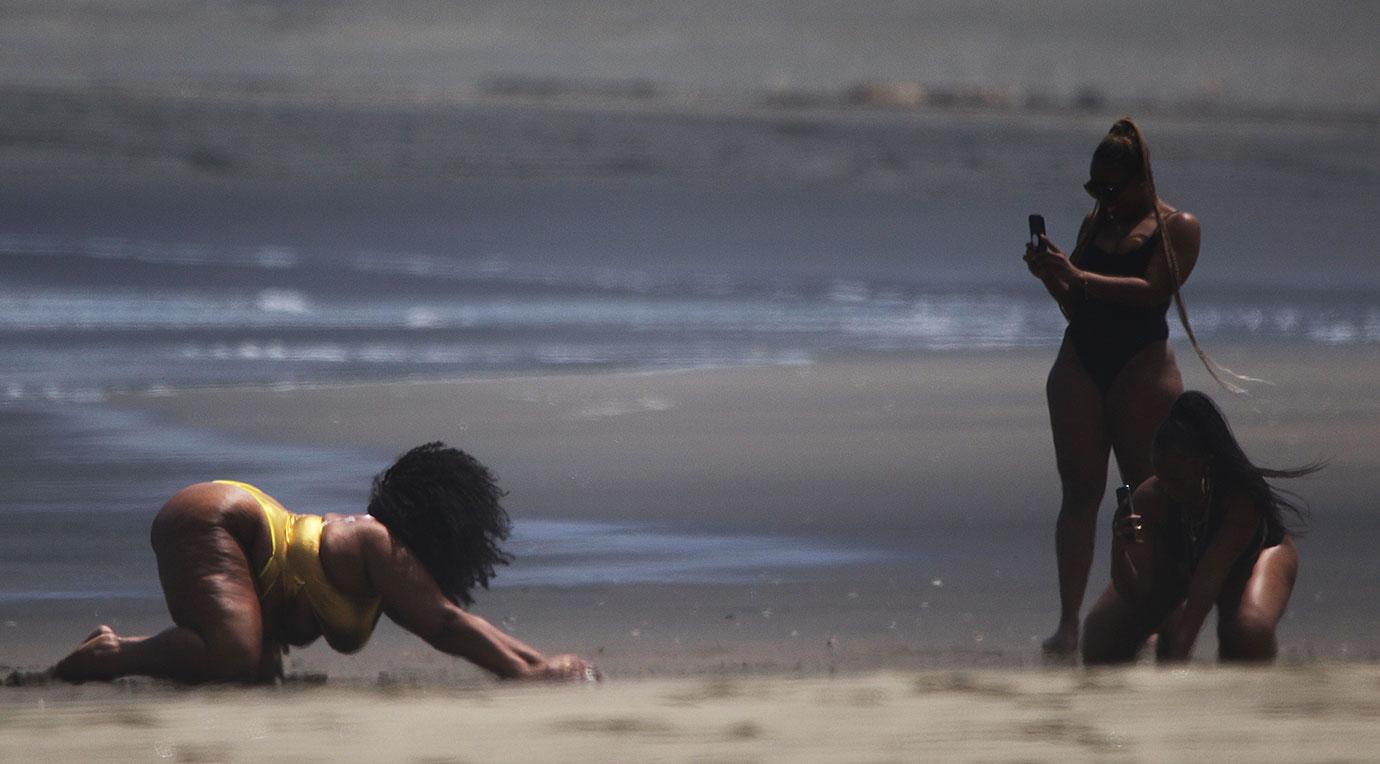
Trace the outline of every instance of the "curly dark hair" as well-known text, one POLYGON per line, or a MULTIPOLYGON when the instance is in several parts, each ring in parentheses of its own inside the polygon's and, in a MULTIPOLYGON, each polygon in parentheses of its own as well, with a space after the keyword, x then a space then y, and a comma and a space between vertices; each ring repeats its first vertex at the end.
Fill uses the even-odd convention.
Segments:
POLYGON ((472 605, 471 591, 476 584, 487 589, 496 565, 511 563, 511 556, 498 547, 510 535, 511 521, 499 501, 506 495, 488 469, 469 454, 438 441, 417 446, 399 457, 394 464, 374 478, 367 512, 379 521, 423 563, 446 596, 459 605, 472 605))

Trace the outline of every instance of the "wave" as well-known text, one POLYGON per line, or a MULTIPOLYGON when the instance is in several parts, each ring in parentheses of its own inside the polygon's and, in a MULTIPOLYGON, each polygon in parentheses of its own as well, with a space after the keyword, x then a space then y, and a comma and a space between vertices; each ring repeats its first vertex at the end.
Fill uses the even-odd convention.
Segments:
POLYGON ((301 255, 295 248, 283 245, 269 244, 250 247, 227 247, 185 242, 171 242, 125 237, 89 237, 30 234, 0 233, 0 252, 15 255, 32 255, 52 257, 74 256, 111 261, 123 261, 175 266, 224 265, 279 270, 296 267, 301 262, 301 255))
MULTIPOLYGON (((674 331, 688 338, 725 332, 776 335, 824 334, 864 344, 906 338, 934 347, 970 340, 1009 346, 1046 344, 1058 338, 1064 322, 1045 297, 1025 290, 955 289, 927 292, 854 281, 836 281, 766 292, 746 288, 720 295, 674 293, 524 294, 513 283, 495 283, 487 297, 429 296, 360 300, 292 288, 194 290, 114 289, 99 291, 62 289, 0 290, 0 334, 87 332, 98 335, 145 331, 257 330, 367 332, 424 335, 448 330, 472 332, 567 330, 654 332, 674 331)), ((1367 343, 1380 340, 1380 297, 1283 301, 1273 295, 1259 299, 1233 298, 1230 302, 1194 301, 1194 324, 1206 334, 1220 333, 1367 343)))
MULTIPOLYGON (((131 240, 0 236, 0 251, 28 261, 0 291, 0 401, 93 402, 121 393, 155 394, 189 387, 234 384, 298 385, 425 375, 485 375, 586 367, 638 369, 801 363, 829 353, 982 350, 1053 346, 1059 342, 1066 323, 1039 288, 994 286, 989 280, 953 281, 941 287, 894 278, 790 271, 656 269, 380 252, 309 253, 278 246, 215 248, 131 240)), ((1274 288, 1257 292, 1196 290, 1191 297, 1195 325, 1204 339, 1253 340, 1359 346, 1380 345, 1380 291, 1315 292, 1274 288)))

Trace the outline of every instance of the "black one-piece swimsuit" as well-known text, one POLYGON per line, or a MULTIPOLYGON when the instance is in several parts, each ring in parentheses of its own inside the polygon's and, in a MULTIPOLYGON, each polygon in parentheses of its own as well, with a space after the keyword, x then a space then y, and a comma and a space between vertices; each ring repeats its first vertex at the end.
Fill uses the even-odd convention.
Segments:
MULTIPOLYGON (((1089 296, 1082 301, 1072 304, 1065 338, 1071 340, 1078 359, 1101 392, 1105 396, 1123 367, 1138 353, 1151 343, 1168 339, 1167 312, 1169 301, 1153 306, 1136 306, 1102 300, 1089 296)), ((1104 275, 1139 277, 1144 275, 1150 260, 1158 249, 1160 232, 1156 231, 1145 243, 1135 250, 1125 253, 1108 253, 1090 244, 1078 266, 1083 270, 1104 275)))
MULTIPOLYGON (((1184 586, 1188 584, 1222 525, 1226 516, 1220 505, 1208 507, 1206 521, 1196 530, 1183 507, 1171 502, 1170 508, 1174 516, 1173 521, 1166 524, 1160 542, 1165 549, 1168 559, 1173 560, 1178 574, 1184 586)), ((1230 576, 1249 573, 1261 551, 1282 544, 1287 534, 1283 526, 1263 514, 1256 531, 1250 543, 1232 564, 1230 576)))

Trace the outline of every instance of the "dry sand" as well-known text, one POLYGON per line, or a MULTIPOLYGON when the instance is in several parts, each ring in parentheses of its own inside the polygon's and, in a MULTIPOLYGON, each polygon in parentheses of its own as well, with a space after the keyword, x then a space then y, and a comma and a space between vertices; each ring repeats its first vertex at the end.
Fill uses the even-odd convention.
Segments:
POLYGON ((143 683, 80 689, 51 686, 0 691, 0 750, 8 761, 166 760, 187 761, 959 761, 1374 761, 1380 748, 1380 668, 1315 665, 1296 669, 1240 670, 1219 669, 1032 672, 885 673, 816 679, 652 680, 572 686, 414 686, 391 684, 233 689, 170 690, 143 683))

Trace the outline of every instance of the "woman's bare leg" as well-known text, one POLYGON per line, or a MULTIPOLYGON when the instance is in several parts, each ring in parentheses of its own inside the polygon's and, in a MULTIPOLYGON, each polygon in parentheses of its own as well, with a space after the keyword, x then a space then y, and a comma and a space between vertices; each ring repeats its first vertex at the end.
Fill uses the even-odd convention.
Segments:
POLYGON ((1061 611, 1058 630, 1042 644, 1045 653, 1051 656, 1073 658, 1078 652, 1080 613, 1093 557, 1098 507, 1105 492, 1109 448, 1100 393, 1072 350, 1071 344, 1065 342, 1047 380, 1047 397, 1062 493, 1061 505, 1056 527, 1056 550, 1061 611))
POLYGON ((250 681, 267 679, 262 617, 248 562, 240 542, 220 523, 221 509, 182 502, 175 496, 154 521, 151 535, 164 594, 174 626, 150 637, 121 637, 106 625, 99 628, 53 669, 57 677, 71 681, 107 680, 124 675, 146 675, 193 683, 212 681, 250 681))
POLYGON ((1182 379, 1173 354, 1167 342, 1158 342, 1144 348, 1123 367, 1108 392, 1106 403, 1106 417, 1112 446, 1123 481, 1135 488, 1153 473, 1151 453, 1154 433, 1167 416, 1174 401, 1183 391, 1182 379))
MULTIPOLYGON (((1177 618, 1183 607, 1186 590, 1184 583, 1158 574, 1157 567, 1166 563, 1164 559, 1157 557, 1145 572, 1158 581, 1154 591, 1143 601, 1133 602, 1123 598, 1111 584, 1091 609, 1084 625, 1082 654, 1085 665, 1101 665, 1133 662, 1149 639, 1177 618)), ((1167 644, 1167 640, 1160 640, 1156 655, 1167 644)))
POLYGON ((1142 608, 1135 607, 1122 598, 1110 584, 1090 610, 1084 625, 1081 649, 1084 664, 1090 666, 1133 662, 1152 632, 1147 615, 1142 608))
MULTIPOLYGON (((1122 480, 1134 488, 1154 473, 1151 453, 1154 434, 1183 388, 1177 365, 1167 343, 1159 342, 1142 349, 1118 374, 1107 394, 1105 409, 1107 428, 1122 480)), ((1124 601, 1110 585, 1090 612, 1086 623, 1082 650, 1085 664, 1101 664, 1133 661, 1150 634, 1155 618, 1147 619, 1147 613, 1124 601)))
POLYGON ((1276 635, 1277 626, 1285 611, 1296 579, 1299 560, 1296 547, 1287 537, 1281 544, 1262 550, 1248 578, 1238 584, 1230 581, 1218 601, 1218 620, 1219 660, 1226 662, 1270 662, 1276 657, 1278 650, 1276 635))

